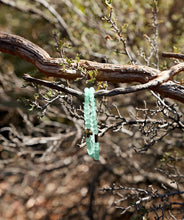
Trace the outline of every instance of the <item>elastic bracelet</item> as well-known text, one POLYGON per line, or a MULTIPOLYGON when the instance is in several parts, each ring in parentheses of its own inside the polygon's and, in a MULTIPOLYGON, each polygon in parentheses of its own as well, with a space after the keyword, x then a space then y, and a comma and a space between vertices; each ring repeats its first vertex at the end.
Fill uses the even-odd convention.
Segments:
POLYGON ((96 105, 96 101, 94 97, 94 93, 95 91, 93 87, 89 88, 85 88, 84 93, 84 117, 85 125, 86 141, 87 151, 90 157, 94 158, 95 160, 99 160, 99 144, 97 141, 98 132, 97 119, 96 111, 97 107, 96 105))

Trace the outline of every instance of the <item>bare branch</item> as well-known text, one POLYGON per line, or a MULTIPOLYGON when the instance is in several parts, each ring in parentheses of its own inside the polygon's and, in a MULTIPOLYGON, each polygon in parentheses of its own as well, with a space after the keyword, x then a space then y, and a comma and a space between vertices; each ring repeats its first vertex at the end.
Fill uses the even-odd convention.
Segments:
POLYGON ((184 54, 175 53, 169 52, 163 52, 162 55, 163 57, 172 58, 180 59, 184 60, 184 54))
POLYGON ((68 94, 70 94, 77 97, 82 99, 83 97, 83 93, 79 91, 66 87, 63 85, 58 85, 52 82, 51 82, 44 80, 34 78, 27 74, 26 73, 23 77, 24 80, 28 82, 32 82, 33 83, 38 84, 54 89, 58 91, 64 92, 68 94))
MULTIPOLYGON (((130 53, 128 48, 127 47, 127 41, 123 36, 123 35, 118 27, 116 23, 112 18, 113 8, 112 9, 111 7, 110 12, 108 19, 107 17, 104 17, 104 21, 105 20, 109 23, 110 23, 112 28, 116 33, 118 35, 119 39, 123 44, 125 53, 130 60, 131 64, 135 64, 135 60, 132 56, 131 54, 132 52, 130 53)), ((135 58, 135 55, 134 56, 135 58)))
POLYGON ((71 80, 84 77, 84 72, 87 79, 88 77, 88 71, 92 70, 96 72, 96 81, 120 82, 124 83, 139 82, 143 85, 138 85, 131 87, 116 89, 112 91, 99 91, 96 95, 96 97, 104 95, 109 96, 134 92, 141 90, 147 89, 151 89, 159 93, 164 96, 168 97, 184 102, 184 90, 183 86, 178 85, 172 82, 166 83, 168 81, 175 75, 184 70, 184 63, 180 63, 174 66, 167 70, 161 71, 150 67, 138 65, 125 65, 107 64, 94 62, 86 60, 82 60, 78 61, 74 60, 70 63, 67 62, 67 59, 61 58, 53 58, 44 50, 38 46, 27 40, 19 36, 6 33, 0 31, 0 51, 15 55, 31 63, 41 72, 48 76, 63 78, 71 80))
MULTIPOLYGON (((44 80, 39 79, 29 76, 31 75, 25 74, 23 77, 24 80, 28 82, 31 82, 37 84, 43 85, 49 88, 56 89, 54 90, 65 92, 72 95, 77 97, 83 100, 84 96, 84 94, 80 91, 75 90, 64 86, 55 84, 55 83, 44 80)), ((176 84, 171 81, 168 82, 163 84, 164 85, 159 86, 156 91, 160 90, 159 91, 162 95, 170 97, 179 101, 184 102, 184 87, 181 86, 176 84)), ((150 88, 146 85, 148 84, 142 84, 144 85, 139 85, 130 87, 122 88, 117 88, 110 90, 100 90, 96 92, 95 93, 95 97, 98 98, 96 97, 109 96, 107 97, 123 94, 127 94, 150 88)), ((149 87, 152 88, 152 86, 149 87)))
POLYGON ((99 81, 122 82, 139 82, 143 83, 147 82, 152 79, 157 77, 159 75, 160 71, 153 68, 148 67, 144 66, 128 65, 120 65, 99 63, 86 60, 81 60, 78 62, 74 60, 69 66, 66 59, 60 58, 53 58, 44 50, 38 46, 27 40, 19 36, 6 33, 0 31, 0 51, 15 55, 31 63, 41 72, 48 76, 53 76, 55 77, 69 79, 69 80, 78 78, 83 76, 79 67, 84 69, 88 71, 91 70, 97 70, 96 80, 99 81))

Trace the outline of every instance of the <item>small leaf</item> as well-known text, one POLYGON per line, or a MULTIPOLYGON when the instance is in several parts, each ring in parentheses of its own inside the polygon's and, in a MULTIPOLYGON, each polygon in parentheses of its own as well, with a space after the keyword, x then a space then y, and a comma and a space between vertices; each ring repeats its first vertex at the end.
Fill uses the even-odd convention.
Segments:
POLYGON ((105 4, 110 8, 112 8, 112 4, 111 6, 112 1, 110 0, 105 0, 105 4))
POLYGON ((175 46, 173 46, 174 53, 178 53, 178 48, 175 46))
POLYGON ((126 23, 122 25, 121 29, 123 33, 126 33, 128 28, 128 24, 126 23))
POLYGON ((79 63, 80 59, 80 54, 77 54, 76 59, 77 63, 79 63))

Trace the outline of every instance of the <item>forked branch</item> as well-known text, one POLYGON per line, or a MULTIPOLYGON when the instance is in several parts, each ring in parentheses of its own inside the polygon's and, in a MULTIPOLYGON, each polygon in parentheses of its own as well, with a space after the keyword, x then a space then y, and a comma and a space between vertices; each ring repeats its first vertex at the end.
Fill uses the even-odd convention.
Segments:
POLYGON ((166 83, 175 75, 184 70, 184 63, 178 64, 165 71, 161 71, 150 67, 139 65, 125 65, 107 64, 94 62, 86 60, 82 60, 78 61, 74 60, 72 63, 68 63, 67 59, 61 58, 53 58, 44 50, 38 46, 27 40, 19 36, 6 33, 0 31, 0 51, 18 56, 23 59, 31 63, 41 72, 46 75, 71 80, 84 77, 88 78, 88 71, 95 71, 95 77, 97 81, 120 82, 125 83, 138 82, 143 85, 139 85, 126 88, 118 88, 112 91, 100 91, 96 93, 96 97, 102 95, 110 96, 119 94, 123 94, 145 89, 150 89, 163 95, 170 98, 178 100, 184 103, 184 87, 173 82, 166 83))

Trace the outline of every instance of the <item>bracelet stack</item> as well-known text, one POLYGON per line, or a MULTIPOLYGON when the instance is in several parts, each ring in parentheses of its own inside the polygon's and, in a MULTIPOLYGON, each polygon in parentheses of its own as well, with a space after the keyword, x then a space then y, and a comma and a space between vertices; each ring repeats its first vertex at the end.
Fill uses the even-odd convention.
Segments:
POLYGON ((97 141, 98 131, 97 122, 96 107, 97 109, 96 102, 96 101, 94 97, 94 93, 95 91, 93 87, 89 88, 85 88, 84 93, 85 97, 84 98, 84 117, 85 123, 86 137, 86 141, 87 151, 90 157, 94 158, 95 160, 99 160, 99 144, 97 141))

